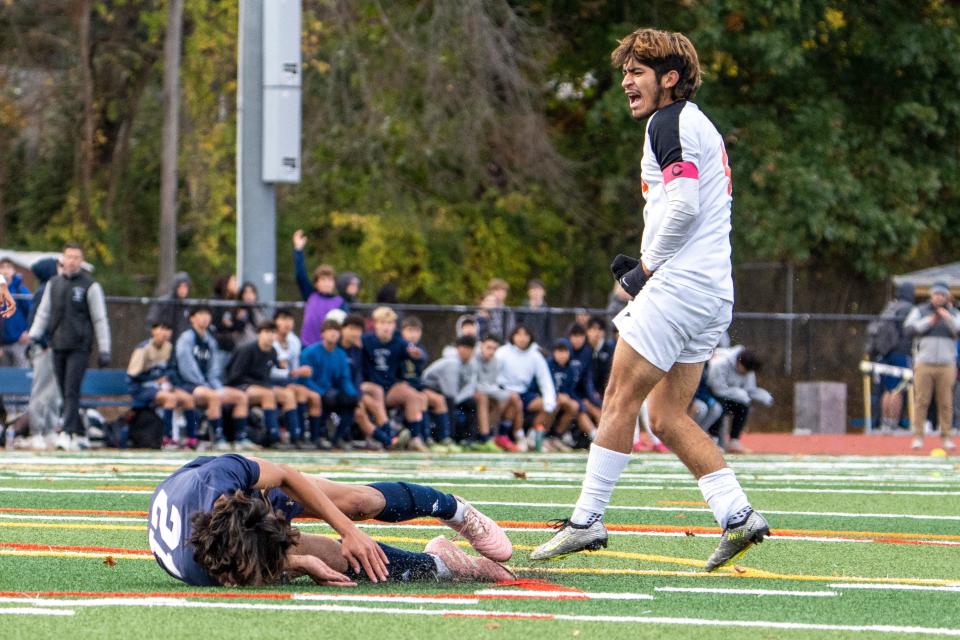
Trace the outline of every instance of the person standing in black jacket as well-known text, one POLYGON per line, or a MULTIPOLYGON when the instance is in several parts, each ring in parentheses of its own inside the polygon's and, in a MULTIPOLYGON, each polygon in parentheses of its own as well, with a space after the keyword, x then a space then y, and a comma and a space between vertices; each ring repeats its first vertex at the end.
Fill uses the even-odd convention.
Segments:
POLYGON ((89 361, 95 335, 99 349, 98 366, 107 367, 110 361, 111 343, 103 291, 100 285, 83 268, 83 251, 79 243, 67 243, 64 248, 62 273, 50 279, 45 289, 29 333, 32 342, 42 342, 46 336, 53 351, 54 370, 63 398, 63 430, 56 442, 57 449, 74 450, 89 448, 80 416, 80 387, 89 361))

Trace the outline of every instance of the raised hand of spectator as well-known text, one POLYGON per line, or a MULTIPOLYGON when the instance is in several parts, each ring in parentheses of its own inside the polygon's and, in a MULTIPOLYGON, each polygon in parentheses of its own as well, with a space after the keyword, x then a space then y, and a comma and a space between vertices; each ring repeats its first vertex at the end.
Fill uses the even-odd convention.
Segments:
POLYGON ((293 237, 293 246, 296 251, 303 251, 305 246, 307 242, 307 237, 304 233, 302 229, 299 229, 294 232, 293 237))

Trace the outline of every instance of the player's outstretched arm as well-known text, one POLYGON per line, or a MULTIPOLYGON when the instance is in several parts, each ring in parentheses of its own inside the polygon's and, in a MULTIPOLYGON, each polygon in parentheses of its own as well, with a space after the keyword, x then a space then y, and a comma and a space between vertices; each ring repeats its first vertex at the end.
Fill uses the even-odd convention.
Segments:
POLYGON ((358 585, 343 574, 334 570, 323 561, 313 555, 288 555, 287 560, 287 571, 291 578, 308 574, 315 583, 322 586, 345 587, 354 587, 358 585))
POLYGON ((372 582, 386 581, 389 572, 386 566, 389 561, 381 548, 368 536, 359 530, 347 516, 341 512, 329 498, 313 483, 300 472, 287 465, 273 463, 259 458, 252 458, 260 466, 260 477, 254 488, 266 490, 279 487, 292 498, 304 506, 305 511, 324 520, 342 536, 340 550, 357 574, 362 568, 372 582))

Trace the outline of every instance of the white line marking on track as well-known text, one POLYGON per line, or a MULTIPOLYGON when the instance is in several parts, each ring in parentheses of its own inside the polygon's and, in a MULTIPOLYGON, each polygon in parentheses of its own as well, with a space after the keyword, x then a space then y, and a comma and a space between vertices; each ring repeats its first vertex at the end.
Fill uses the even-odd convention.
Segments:
POLYGON ((960 582, 955 586, 933 586, 900 584, 872 584, 850 583, 836 583, 828 585, 832 588, 841 589, 858 589, 881 590, 905 590, 949 592, 960 592, 960 582))
POLYGON ((838 592, 825 590, 821 591, 802 591, 780 590, 754 589, 726 588, 669 587, 656 587, 654 591, 661 592, 691 593, 706 594, 738 595, 775 596, 800 597, 835 597, 839 595, 838 592))

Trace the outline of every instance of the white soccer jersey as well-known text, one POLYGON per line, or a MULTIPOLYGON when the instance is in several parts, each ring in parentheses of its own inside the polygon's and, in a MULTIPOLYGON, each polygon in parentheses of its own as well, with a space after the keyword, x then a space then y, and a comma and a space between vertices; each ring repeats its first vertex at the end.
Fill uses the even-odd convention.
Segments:
POLYGON ((679 100, 654 113, 648 120, 642 162, 642 192, 646 202, 644 209, 644 227, 641 250, 643 263, 654 272, 654 277, 709 293, 731 302, 733 298, 730 242, 732 191, 731 174, 723 140, 716 128, 694 103, 679 100))

